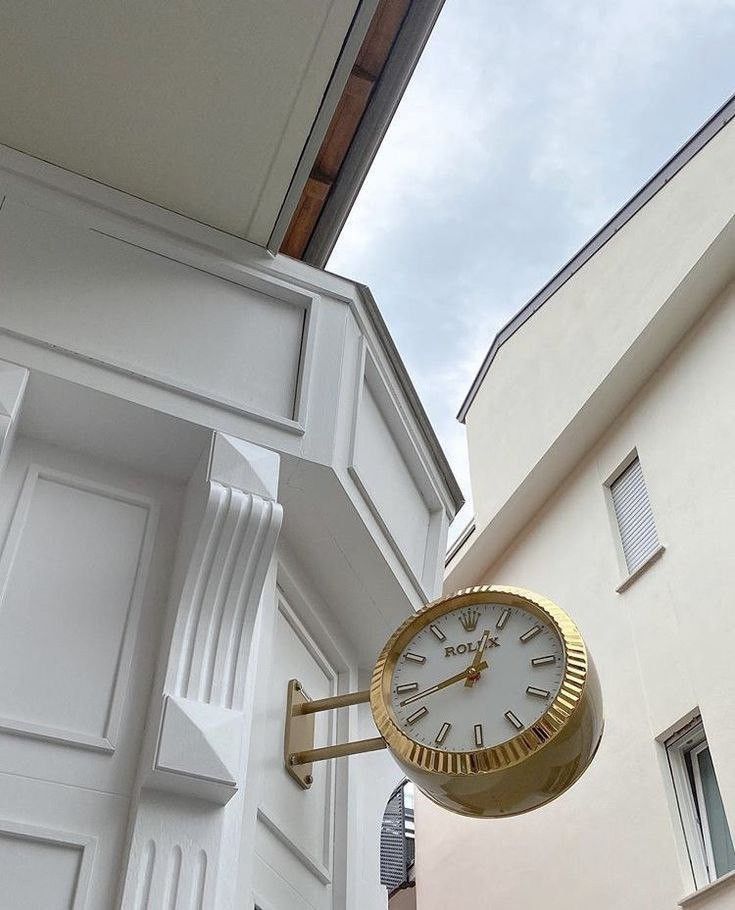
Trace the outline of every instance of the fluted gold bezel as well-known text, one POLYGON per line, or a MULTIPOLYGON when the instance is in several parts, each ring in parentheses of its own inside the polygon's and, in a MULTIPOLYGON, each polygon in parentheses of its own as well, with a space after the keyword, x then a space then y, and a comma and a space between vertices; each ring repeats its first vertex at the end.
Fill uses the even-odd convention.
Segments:
POLYGON ((549 599, 520 588, 500 586, 475 586, 430 603, 405 621, 390 637, 378 658, 373 672, 370 691, 370 703, 375 724, 391 750, 399 760, 424 772, 457 775, 472 775, 498 771, 518 764, 537 752, 554 739, 567 724, 580 703, 587 679, 588 659, 586 648, 577 626, 566 613, 549 599), (392 709, 391 692, 393 673, 400 655, 406 646, 420 631, 438 618, 465 606, 479 603, 495 603, 521 607, 540 619, 550 623, 559 635, 563 645, 565 665, 563 678, 557 695, 544 713, 534 724, 503 743, 483 749, 459 752, 435 749, 412 740, 399 726, 392 709))

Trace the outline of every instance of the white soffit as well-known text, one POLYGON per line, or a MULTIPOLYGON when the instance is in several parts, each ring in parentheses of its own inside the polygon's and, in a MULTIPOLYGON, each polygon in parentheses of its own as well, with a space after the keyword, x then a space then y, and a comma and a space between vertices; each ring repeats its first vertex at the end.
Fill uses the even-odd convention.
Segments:
POLYGON ((36 0, 8 0, 0 6, 3 49, 0 59, 0 143, 264 246, 268 242, 358 5, 358 0, 247 0, 240 2, 199 3, 192 0, 128 2, 117 0, 67 0, 63 3, 41 3, 36 0))

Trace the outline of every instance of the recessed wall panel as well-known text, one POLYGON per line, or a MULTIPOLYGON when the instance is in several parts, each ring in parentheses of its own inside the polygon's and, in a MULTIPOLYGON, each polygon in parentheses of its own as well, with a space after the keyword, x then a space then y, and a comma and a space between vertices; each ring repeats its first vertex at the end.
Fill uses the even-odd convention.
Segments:
POLYGON ((84 480, 30 466, 0 561, 0 728, 100 748, 112 748, 114 714, 125 693, 127 678, 124 656, 134 631, 136 607, 145 569, 145 539, 150 520, 150 507, 110 488, 88 484, 84 480))
POLYGON ((406 458, 399 446, 368 380, 363 383, 358 409, 351 471, 368 497, 377 515, 392 537, 395 544, 416 577, 422 580, 431 514, 406 462, 406 458))
MULTIPOLYGON (((297 677, 310 699, 327 697, 335 693, 336 673, 285 602, 281 599, 277 616, 274 643, 274 658, 270 670, 270 691, 272 695, 272 708, 268 716, 268 723, 261 731, 265 741, 266 768, 263 784, 263 796, 259 808, 259 819, 275 837, 281 849, 297 860, 300 875, 313 876, 324 885, 331 880, 331 842, 334 808, 334 769, 331 762, 316 763, 313 767, 313 784, 306 794, 283 768, 283 720, 288 680, 297 677)), ((334 720, 328 713, 314 715, 315 743, 322 745, 332 740, 334 720)))
POLYGON ((0 905, 9 908, 36 908, 46 910, 70 910, 82 904, 75 902, 83 853, 82 846, 0 830, 0 905))
POLYGON ((109 363, 113 366, 244 413, 254 413, 291 421, 296 417, 296 396, 306 318, 306 306, 284 299, 275 283, 272 295, 207 272, 8 198, 0 211, 0 258, 4 266, 0 288, 0 328, 109 363))

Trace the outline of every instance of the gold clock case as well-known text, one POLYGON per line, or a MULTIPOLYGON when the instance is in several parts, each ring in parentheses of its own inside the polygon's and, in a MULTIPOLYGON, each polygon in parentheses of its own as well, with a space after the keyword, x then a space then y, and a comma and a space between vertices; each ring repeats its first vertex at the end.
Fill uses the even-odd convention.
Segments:
POLYGON ((429 604, 401 625, 386 643, 376 663, 371 682, 370 701, 375 724, 402 770, 428 797, 441 806, 468 816, 489 818, 515 815, 535 809, 565 792, 588 767, 599 745, 604 724, 601 691, 594 666, 576 624, 549 599, 515 587, 479 586, 463 590, 429 604), (454 752, 425 746, 410 739, 398 725, 391 707, 392 675, 401 652, 416 634, 439 617, 464 606, 482 603, 495 603, 521 607, 556 629, 564 646, 564 676, 558 693, 544 714, 533 725, 502 744, 474 751, 454 752))

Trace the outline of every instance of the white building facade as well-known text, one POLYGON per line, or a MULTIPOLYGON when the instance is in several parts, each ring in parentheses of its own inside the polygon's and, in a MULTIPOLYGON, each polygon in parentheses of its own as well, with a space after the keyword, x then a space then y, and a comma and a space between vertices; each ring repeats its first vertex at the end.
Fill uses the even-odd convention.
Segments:
MULTIPOLYGON (((238 908, 266 910, 336 910, 385 908, 388 895, 379 878, 380 825, 385 803, 401 777, 386 752, 316 764, 311 789, 303 791, 284 769, 284 731, 287 680, 298 677, 312 699, 365 688, 380 645, 408 613, 439 593, 448 524, 462 502, 459 491, 368 289, 276 252, 379 4, 315 2, 307 9, 269 1, 208 15, 199 7, 124 9, 111 2, 48 11, 29 3, 6 11, 16 39, 3 64, 0 166, 0 903, 2 910, 238 908), (185 55, 210 43, 222 50, 195 67, 185 55), (242 103, 249 77, 254 101, 242 103)), ((367 705, 318 718, 317 745, 376 735, 367 705)), ((410 19, 414 53, 391 57, 393 105, 439 8, 410 19)), ((333 236, 368 159, 363 155, 340 184, 342 210, 332 216, 333 236)), ((356 135, 377 147, 391 105, 383 98, 383 122, 356 135)))
POLYGON ((422 798, 416 800, 417 905, 420 910, 467 906, 579 910, 674 910, 678 907, 724 910, 735 905, 735 860, 730 832, 735 825, 735 750, 732 593, 735 426, 735 131, 732 100, 498 336, 461 412, 467 426, 476 520, 449 558, 446 591, 481 583, 520 585, 547 595, 575 617, 595 659, 602 685, 606 724, 598 755, 580 781, 559 799, 527 815, 492 822, 453 817, 422 798))

